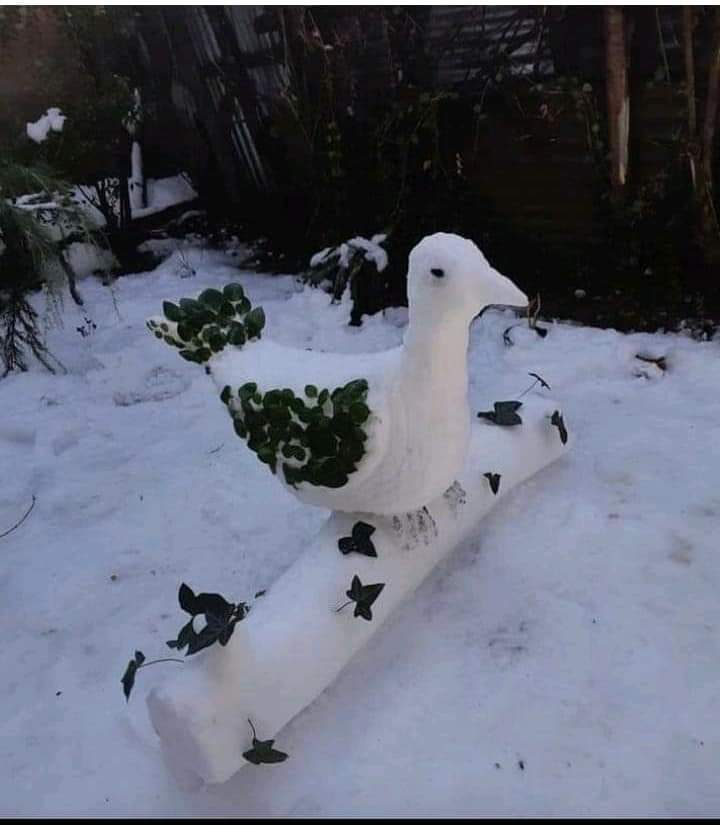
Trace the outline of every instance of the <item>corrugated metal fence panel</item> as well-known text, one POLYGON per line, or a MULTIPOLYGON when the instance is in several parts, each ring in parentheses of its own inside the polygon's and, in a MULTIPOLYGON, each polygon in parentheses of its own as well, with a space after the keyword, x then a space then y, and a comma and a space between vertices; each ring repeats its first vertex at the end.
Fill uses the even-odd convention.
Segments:
POLYGON ((267 114, 272 100, 281 95, 288 85, 289 77, 285 59, 285 49, 279 17, 274 10, 256 6, 233 6, 224 8, 244 60, 246 69, 254 83, 257 96, 258 107, 263 114, 267 114))
POLYGON ((437 62, 437 80, 441 86, 451 87, 485 77, 489 71, 495 72, 501 67, 513 75, 532 75, 543 77, 553 74, 554 66, 547 39, 547 7, 479 6, 432 6, 426 36, 427 51, 437 62))

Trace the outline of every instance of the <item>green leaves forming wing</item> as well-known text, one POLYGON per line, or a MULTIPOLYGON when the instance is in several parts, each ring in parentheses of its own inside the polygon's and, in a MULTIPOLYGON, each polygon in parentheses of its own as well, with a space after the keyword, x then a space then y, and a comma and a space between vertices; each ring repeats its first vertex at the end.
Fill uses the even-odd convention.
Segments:
POLYGON ((234 283, 225 286, 222 292, 216 289, 206 289, 195 299, 181 299, 178 304, 167 301, 163 303, 163 312, 166 320, 158 319, 148 319, 147 326, 154 335, 180 350, 180 354, 185 360, 202 364, 229 345, 242 346, 247 340, 260 338, 265 324, 265 316, 262 307, 252 308, 240 284, 234 283))
POLYGON ((248 446, 275 473, 281 468, 286 483, 291 486, 303 483, 330 488, 343 487, 365 454, 366 429, 371 413, 366 401, 369 389, 366 379, 356 379, 332 391, 309 384, 305 386, 303 396, 298 396, 289 388, 275 388, 262 393, 255 382, 249 382, 234 390, 229 385, 223 388, 220 397, 231 415, 236 433, 247 441, 248 446))

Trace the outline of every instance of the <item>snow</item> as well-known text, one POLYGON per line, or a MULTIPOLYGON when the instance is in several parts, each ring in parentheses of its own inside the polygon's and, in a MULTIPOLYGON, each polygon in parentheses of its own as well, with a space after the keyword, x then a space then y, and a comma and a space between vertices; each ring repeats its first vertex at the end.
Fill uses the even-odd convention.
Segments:
POLYGON ((61 114, 61 109, 54 107, 50 107, 36 122, 28 122, 26 125, 26 133, 30 139, 37 143, 41 143, 46 140, 50 131, 62 132, 66 116, 61 114))
POLYGON ((143 209, 143 163, 141 147, 138 141, 133 141, 131 149, 131 175, 128 181, 130 203, 131 211, 136 212, 143 209))
POLYGON ((196 199, 197 194, 187 176, 182 174, 159 179, 147 179, 148 206, 144 208, 138 208, 133 204, 131 212, 133 219, 145 217, 162 211, 176 205, 196 199))
POLYGON ((510 490, 564 454, 569 444, 563 445, 550 420, 560 405, 546 398, 527 398, 523 406, 523 427, 501 428, 477 420, 466 462, 453 484, 423 510, 382 517, 372 514, 334 514, 317 535, 311 538, 304 553, 269 589, 227 645, 173 673, 147 698, 152 720, 170 765, 184 780, 195 777, 214 783, 223 782, 248 764, 241 755, 253 745, 247 718, 262 732, 262 738, 282 737, 282 727, 309 705, 328 687, 356 653, 371 641, 397 606, 410 596, 430 571, 464 539, 510 490), (371 620, 358 621, 351 610, 337 615, 355 575, 364 583, 382 583, 381 597, 372 604, 371 620), (339 540, 352 533, 353 524, 359 519, 372 525, 376 557, 338 553, 339 540), (500 474, 500 487, 493 492, 483 472, 491 470, 500 474))
POLYGON ((568 456, 511 493, 393 616, 329 689, 285 729, 275 745, 291 755, 283 765, 245 768, 226 784, 190 791, 170 780, 147 716, 143 694, 183 665, 168 663, 143 670, 127 707, 118 681, 135 648, 159 657, 184 620, 175 599, 179 583, 242 600, 271 585, 301 553, 326 516, 290 497, 231 431, 224 407, 208 388, 207 375, 147 334, 144 323, 164 299, 239 280, 268 316, 267 335, 285 344, 342 352, 379 351, 400 343, 402 312, 373 316, 360 328, 348 327, 349 301, 333 305, 321 290, 300 290, 294 278, 238 274, 222 253, 185 253, 198 275, 185 280, 168 265, 152 275, 124 276, 110 291, 92 280, 82 283, 85 308, 65 300, 65 327, 49 330, 49 343, 70 371, 54 378, 38 368, 0 380, 0 455, 6 472, 0 491, 0 532, 14 524, 37 495, 37 505, 24 524, 0 541, 1 619, 5 633, 0 797, 4 815, 163 816, 501 815, 510 816, 710 816, 720 806, 718 710, 720 662, 717 543, 720 514, 717 449, 720 438, 720 361, 717 342, 698 343, 680 335, 638 335, 552 323, 544 340, 522 325, 512 331, 513 347, 504 346, 501 332, 514 321, 508 312, 489 311, 472 327, 469 386, 474 409, 489 409, 496 400, 518 397, 536 371, 550 383, 578 440, 568 456), (638 374, 637 353, 666 359, 667 369, 638 374), (86 338, 75 332, 86 313, 99 327, 86 338))
MULTIPOLYGON (((140 218, 161 212, 172 207, 196 199, 197 194, 185 173, 169 177, 147 180, 148 206, 144 208, 131 205, 132 218, 140 218)), ((86 220, 94 227, 104 227, 106 220, 102 213, 91 201, 98 199, 93 186, 72 187, 71 197, 81 208, 86 220)), ((50 212, 57 209, 58 205, 53 199, 43 200, 39 195, 22 195, 14 200, 15 205, 30 210, 42 210, 50 212)), ((142 163, 138 144, 134 142, 132 156, 134 177, 127 179, 131 195, 139 200, 141 193, 142 163)))
POLYGON ((333 247, 325 247, 325 248, 316 253, 311 257, 310 262, 310 267, 316 267, 320 265, 326 261, 329 257, 330 253, 334 252, 335 248, 333 247))

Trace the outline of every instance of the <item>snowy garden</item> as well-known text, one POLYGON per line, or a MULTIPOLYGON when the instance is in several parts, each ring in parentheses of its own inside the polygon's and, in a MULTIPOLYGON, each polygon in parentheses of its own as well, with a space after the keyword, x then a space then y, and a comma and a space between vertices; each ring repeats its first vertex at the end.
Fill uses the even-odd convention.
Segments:
MULTIPOLYGON (((350 231, 326 225, 302 255, 276 241, 277 225, 260 234, 255 215, 231 220, 208 195, 206 180, 181 167, 155 174, 145 130, 154 115, 149 96, 128 82, 114 87, 108 122, 119 112, 112 152, 98 140, 108 171, 80 151, 78 115, 49 99, 0 155, 0 610, 10 641, 2 689, 0 815, 22 817, 708 817, 720 811, 718 710, 720 675, 718 534, 720 530, 720 335, 707 314, 645 332, 548 312, 528 273, 500 266, 480 238, 441 215, 410 229, 405 219, 350 231), (400 270, 404 301, 388 299, 400 270)), ((592 299, 569 278, 572 300, 592 299)))

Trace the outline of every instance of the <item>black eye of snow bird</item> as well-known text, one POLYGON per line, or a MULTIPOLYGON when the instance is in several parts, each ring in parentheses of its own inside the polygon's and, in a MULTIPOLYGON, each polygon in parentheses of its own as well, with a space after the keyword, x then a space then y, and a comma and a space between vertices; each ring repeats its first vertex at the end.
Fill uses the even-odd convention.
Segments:
POLYGON ((445 273, 443 269, 439 268, 432 268, 431 270, 431 274, 437 278, 443 278, 445 277, 445 273))

